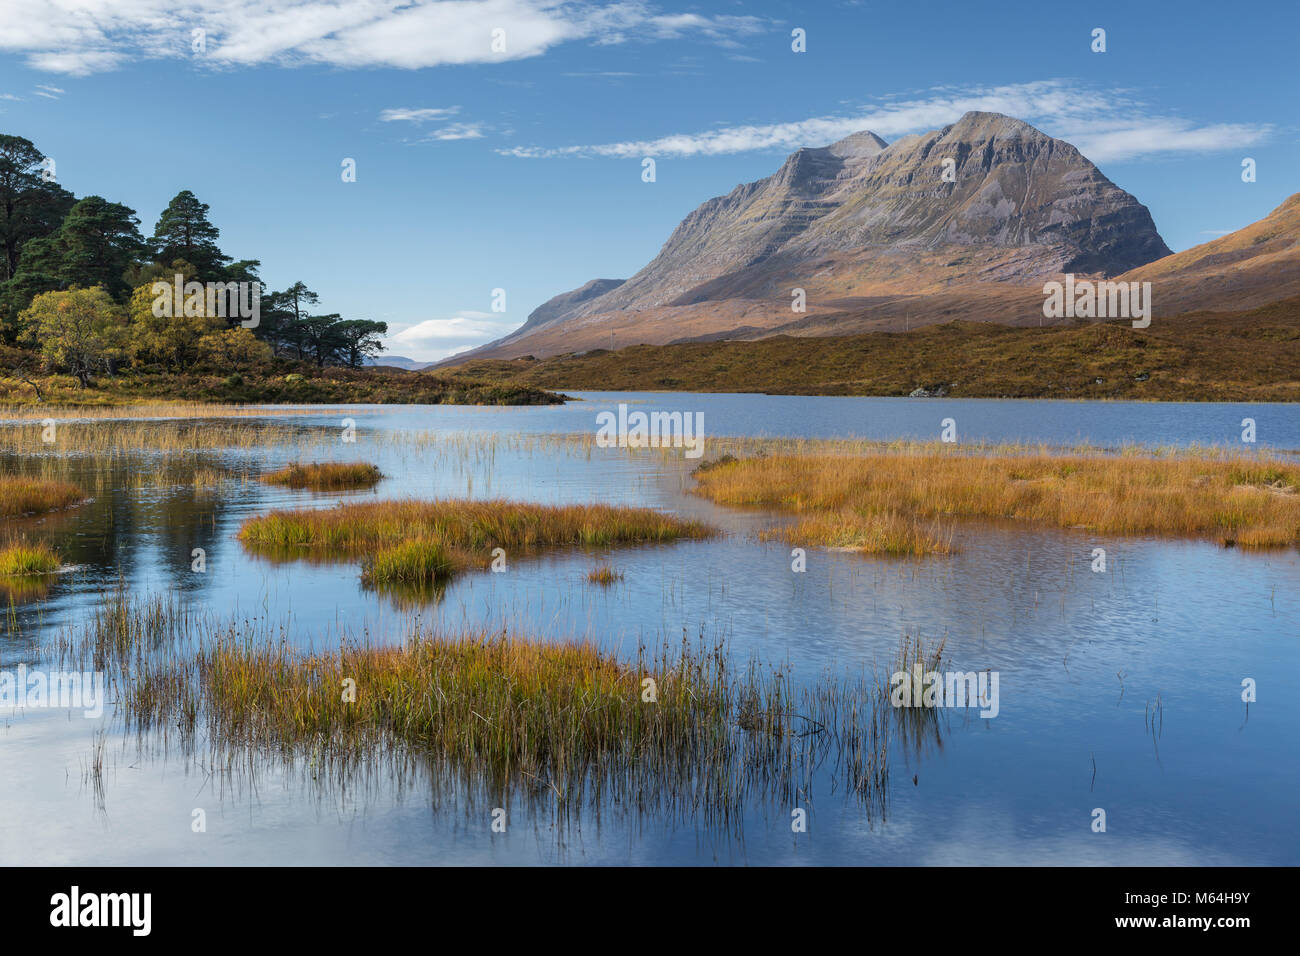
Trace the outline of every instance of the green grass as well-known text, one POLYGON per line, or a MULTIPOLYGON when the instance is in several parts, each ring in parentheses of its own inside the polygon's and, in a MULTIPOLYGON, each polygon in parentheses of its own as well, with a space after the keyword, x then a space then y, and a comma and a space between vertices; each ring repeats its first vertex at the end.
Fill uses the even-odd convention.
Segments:
POLYGON ((297 489, 305 488, 318 491, 327 491, 366 488, 372 487, 384 477, 378 468, 370 463, 335 463, 293 464, 277 471, 264 474, 261 481, 297 489))
POLYGON ((430 585, 450 578, 456 571, 459 565, 444 545, 436 541, 424 539, 414 539, 387 546, 362 561, 362 583, 369 587, 430 585))
POLYGON ((43 542, 32 543, 24 541, 16 541, 0 546, 0 576, 9 577, 37 575, 47 574, 58 570, 61 565, 60 556, 47 544, 43 542))

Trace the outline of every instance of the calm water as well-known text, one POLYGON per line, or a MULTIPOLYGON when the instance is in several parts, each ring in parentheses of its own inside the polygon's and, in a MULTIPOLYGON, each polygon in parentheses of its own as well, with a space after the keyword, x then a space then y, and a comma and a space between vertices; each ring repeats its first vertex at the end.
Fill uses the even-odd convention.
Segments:
MULTIPOLYGON (((1300 825, 1292 808, 1300 771, 1294 728, 1300 724, 1300 554, 1245 554, 1206 543, 1109 538, 1001 524, 958 526, 958 555, 911 563, 810 549, 806 574, 791 573, 789 548, 756 539, 780 517, 717 507, 690 494, 692 461, 670 454, 604 449, 543 436, 594 433, 596 413, 625 401, 641 409, 703 411, 706 435, 937 439, 943 418, 955 419, 960 440, 1159 445, 1216 444, 1241 448, 1242 418, 1255 419, 1259 447, 1300 449, 1300 412, 1283 405, 1168 405, 581 393, 584 401, 557 408, 354 408, 356 444, 339 443, 340 414, 279 416, 314 443, 194 452, 194 460, 251 476, 289 460, 366 459, 390 476, 374 492, 324 495, 284 490, 236 477, 211 492, 150 480, 157 456, 124 457, 92 501, 65 515, 20 524, 49 536, 73 565, 41 600, 19 603, 0 645, 0 667, 39 662, 29 638, 77 625, 120 576, 137 595, 173 590, 212 615, 283 623, 301 645, 328 646, 342 630, 395 640, 413 614, 444 627, 509 626, 548 638, 587 636, 620 653, 685 634, 726 638, 734 657, 791 663, 797 677, 892 662, 903 633, 946 642, 947 667, 1000 672, 1000 713, 981 720, 974 710, 948 712, 939 741, 892 755, 887 811, 882 817, 820 784, 794 804, 809 810, 808 832, 791 833, 790 807, 755 798, 738 826, 722 832, 704 822, 595 806, 567 827, 513 810, 507 834, 492 834, 488 812, 464 794, 436 792, 422 768, 376 770, 358 780, 322 781, 301 765, 265 764, 252 775, 216 765, 161 738, 124 735, 118 721, 49 710, 0 711, 0 862, 135 863, 1300 863, 1300 825), (340 499, 442 495, 635 504, 700 517, 726 532, 714 540, 599 552, 559 552, 512 562, 505 574, 469 573, 455 579, 440 602, 402 603, 361 588, 355 564, 276 563, 248 554, 233 537, 243 519, 276 506, 329 506, 340 499), (84 774, 100 730, 106 754, 102 804, 84 774), (602 560, 622 570, 626 579, 608 590, 589 586, 583 576, 602 560), (1257 681, 1258 703, 1241 702, 1242 678, 1257 681), (1096 546, 1107 550, 1108 573, 1089 570, 1096 546), (1106 810, 1107 833, 1091 832, 1093 808, 1106 810), (207 833, 190 832, 195 807, 207 813, 207 833), (207 551, 206 573, 189 569, 196 546, 207 551), (1146 717, 1157 702, 1163 719, 1153 732, 1146 717)), ((94 463, 78 458, 69 465, 90 483, 94 463)))

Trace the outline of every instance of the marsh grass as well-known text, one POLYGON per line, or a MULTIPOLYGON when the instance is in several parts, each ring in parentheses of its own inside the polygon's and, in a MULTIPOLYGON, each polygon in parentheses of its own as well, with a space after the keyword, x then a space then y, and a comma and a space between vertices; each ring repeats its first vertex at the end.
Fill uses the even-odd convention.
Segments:
POLYGON ((429 501, 406 500, 341 504, 331 509, 276 511, 247 520, 238 536, 249 547, 278 558, 305 554, 332 560, 363 559, 366 582, 371 585, 432 581, 469 568, 489 566, 494 548, 516 555, 547 547, 572 546, 596 547, 705 537, 713 533, 707 526, 647 509, 601 505, 544 505, 502 501, 441 500, 429 501))
POLYGON ((297 489, 305 488, 317 491, 328 491, 367 488, 372 487, 384 477, 380 470, 372 464, 359 462, 351 463, 322 463, 302 464, 296 463, 279 470, 262 475, 261 481, 297 489))
POLYGON ((952 521, 964 518, 1015 519, 1103 534, 1195 537, 1247 548, 1282 548, 1300 543, 1300 465, 1283 458, 1246 458, 1201 450, 1164 454, 1127 450, 1120 455, 972 454, 936 444, 879 448, 853 455, 773 454, 745 458, 695 473, 697 493, 719 504, 771 508, 806 517, 789 532, 806 543, 889 549, 898 545, 928 547, 920 532, 939 542, 950 541, 952 521))
POLYGON ((590 583, 602 586, 610 586, 624 579, 623 573, 609 566, 600 566, 587 571, 586 580, 590 583))
POLYGON ((87 497, 83 489, 69 482, 14 474, 2 474, 0 478, 0 517, 12 517, 61 510, 80 503, 87 497))
POLYGON ((61 559, 57 552, 44 541, 29 542, 24 539, 19 539, 0 544, 0 576, 9 577, 20 577, 51 574, 61 567, 61 559))
MULTIPOLYGON (((298 457, 337 449, 340 434, 338 425, 292 420, 296 414, 331 415, 330 408, 259 410, 233 410, 244 414, 208 417, 125 418, 119 411, 114 418, 79 417, 58 422, 51 437, 39 419, 19 420, 0 426, 0 453, 56 461, 81 455, 97 459, 139 453, 176 457, 203 451, 253 452, 260 460, 268 450, 298 457)), ((560 452, 592 454, 594 434, 570 435, 390 428, 384 420, 387 409, 337 410, 338 417, 355 416, 368 444, 403 455, 417 455, 425 466, 463 468, 475 465, 491 465, 501 453, 530 454, 560 452)))
POLYGON ((425 538, 417 538, 384 547, 362 561, 362 584, 368 587, 393 587, 409 589, 413 587, 438 584, 449 579, 460 566, 442 542, 425 538))
MULTIPOLYGON (((924 705, 922 700, 913 699, 909 706, 893 707, 903 752, 919 757, 931 750, 941 750, 946 712, 943 708, 924 705)), ((911 675, 918 667, 922 674, 941 672, 946 641, 942 639, 933 648, 927 649, 923 640, 918 636, 903 635, 895 664, 895 674, 911 675)))
POLYGON ((780 540, 795 546, 812 542, 826 547, 879 555, 913 557, 935 554, 953 554, 952 529, 937 521, 925 522, 890 511, 875 513, 847 509, 838 512, 805 517, 793 524, 759 532, 762 540, 780 540))
POLYGON ((262 407, 232 404, 176 401, 172 402, 143 401, 111 405, 45 404, 36 405, 26 404, 0 405, 0 420, 39 421, 51 418, 90 421, 120 421, 134 419, 200 419, 223 418, 265 418, 271 416, 300 415, 344 415, 349 411, 345 405, 329 406, 322 405, 297 407, 289 405, 262 407))
POLYGON ((809 793, 816 773, 828 771, 831 788, 850 794, 872 813, 886 808, 889 745, 896 726, 883 684, 872 675, 832 676, 796 685, 788 668, 764 666, 756 660, 736 669, 722 643, 686 640, 653 651, 643 646, 628 660, 583 640, 556 642, 502 632, 437 633, 416 621, 410 624, 399 647, 352 641, 345 635, 329 650, 294 648, 284 632, 246 622, 197 622, 174 598, 132 600, 119 588, 82 630, 63 632, 54 648, 61 663, 105 670, 128 732, 180 732, 190 747, 202 738, 239 764, 261 757, 308 761, 313 768, 358 768, 371 759, 426 760, 452 770, 459 782, 500 801, 504 793, 522 792, 561 811, 606 800, 641 811, 673 810, 703 814, 709 821, 732 819, 756 796, 787 805, 809 793))
POLYGON ((189 477, 189 484, 197 488, 211 488, 216 487, 223 483, 230 475, 220 468, 195 463, 189 477))

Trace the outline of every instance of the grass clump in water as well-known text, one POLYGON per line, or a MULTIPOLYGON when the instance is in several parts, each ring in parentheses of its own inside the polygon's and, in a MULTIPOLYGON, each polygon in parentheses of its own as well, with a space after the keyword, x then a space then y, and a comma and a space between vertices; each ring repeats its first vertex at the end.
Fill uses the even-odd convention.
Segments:
POLYGON ((1250 459, 1192 451, 1160 456, 1136 450, 1119 455, 1034 453, 1010 455, 971 454, 935 443, 863 451, 852 455, 784 454, 745 458, 696 474, 696 492, 720 504, 773 508, 807 517, 786 540, 889 551, 945 550, 923 541, 921 530, 940 543, 951 539, 938 525, 957 518, 1018 519, 1061 528, 1079 528, 1102 534, 1195 537, 1248 548, 1281 548, 1300 544, 1300 466, 1284 459, 1250 459), (929 531, 907 523, 935 522, 929 531))
POLYGON ((285 631, 246 621, 200 623, 173 599, 131 600, 120 586, 80 632, 66 632, 53 649, 60 663, 105 670, 130 731, 181 729, 185 740, 213 745, 235 762, 260 756, 309 761, 313 769, 369 771, 371 759, 423 760, 498 802, 517 787, 560 808, 610 801, 642 811, 664 809, 701 813, 708 819, 734 819, 744 803, 757 795, 784 805, 809 791, 818 767, 831 773, 831 787, 854 793, 872 812, 884 810, 889 778, 889 748, 900 720, 877 676, 826 675, 795 685, 788 667, 734 666, 724 644, 688 641, 624 658, 585 640, 553 641, 505 632, 439 633, 415 621, 403 632, 401 646, 357 644, 343 634, 336 649, 297 648, 285 631))
POLYGON ((364 558, 372 583, 394 582, 436 571, 435 577, 489 564, 497 547, 514 554, 551 546, 607 546, 612 544, 671 541, 683 537, 699 538, 713 533, 707 526, 646 509, 600 505, 555 506, 502 501, 447 500, 346 503, 330 509, 275 511, 247 520, 238 535, 245 544, 280 556, 307 553, 330 559, 364 558))
POLYGON ((795 546, 812 542, 831 548, 890 556, 915 557, 933 554, 949 554, 953 552, 952 531, 935 522, 929 524, 891 512, 869 513, 849 510, 810 516, 792 525, 762 532, 759 537, 764 540, 778 539, 795 546))
POLYGON ((602 566, 592 569, 587 573, 586 578, 588 582, 594 584, 602 586, 609 586, 619 581, 623 580, 624 576, 622 572, 608 566, 602 566))
POLYGON ((414 539, 385 547, 362 562, 362 584, 369 587, 426 585, 438 583, 451 577, 456 568, 456 563, 443 545, 436 541, 425 539, 414 539))
POLYGON ((83 502, 87 496, 80 487, 68 482, 15 475, 0 475, 0 516, 9 517, 60 510, 83 502))
POLYGON ((61 559, 57 552, 44 542, 31 543, 24 540, 16 540, 0 546, 0 576, 13 577, 49 574, 58 570, 61 565, 61 559))
POLYGON ((277 484, 296 489, 306 488, 317 491, 327 491, 366 488, 372 487, 384 477, 377 467, 368 463, 335 463, 293 464, 283 469, 263 475, 262 480, 268 483, 277 484))

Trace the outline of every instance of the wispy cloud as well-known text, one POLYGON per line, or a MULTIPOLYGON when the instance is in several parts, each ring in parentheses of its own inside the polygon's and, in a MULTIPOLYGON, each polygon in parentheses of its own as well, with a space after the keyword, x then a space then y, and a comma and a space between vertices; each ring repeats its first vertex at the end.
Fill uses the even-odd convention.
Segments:
POLYGON ((389 108, 381 111, 379 119, 384 122, 404 121, 419 124, 432 121, 446 119, 459 113, 460 105, 442 108, 389 108))
POLYGON ((495 62, 535 57, 558 45, 576 41, 604 44, 694 39, 728 48, 764 28, 765 21, 756 17, 666 12, 643 0, 599 4, 588 0, 191 0, 179 5, 172 0, 78 0, 74 17, 66 0, 8 0, 0 6, 0 50, 24 54, 29 67, 76 76, 105 71, 139 59, 192 58, 216 67, 314 63, 343 67, 388 67, 412 69, 442 65, 495 62), (207 31, 205 51, 196 54, 191 50, 190 33, 197 23, 207 31))
POLYGON ((425 139, 429 140, 448 141, 474 139, 483 138, 486 125, 477 122, 461 123, 454 123, 440 129, 432 131, 425 139))
POLYGON ((866 107, 850 112, 771 124, 728 126, 692 133, 676 133, 651 139, 559 147, 515 146, 498 150, 501 154, 525 158, 574 157, 605 157, 616 158, 713 156, 760 150, 791 150, 807 146, 821 146, 868 129, 888 139, 946 126, 972 110, 1004 113, 1031 123, 1048 133, 1068 141, 1095 162, 1118 161, 1163 153, 1206 152, 1246 147, 1265 140, 1273 128, 1264 124, 1224 123, 1201 125, 1183 118, 1154 114, 1127 91, 1103 90, 1059 79, 994 87, 936 88, 919 96, 866 107))
MULTIPOLYGON (((385 122, 403 121, 421 125, 431 122, 443 122, 460 113, 461 106, 436 108, 390 108, 382 110, 378 119, 385 122)), ((414 142, 448 141, 478 139, 483 137, 487 128, 486 124, 479 122, 452 122, 431 131, 414 142)))

